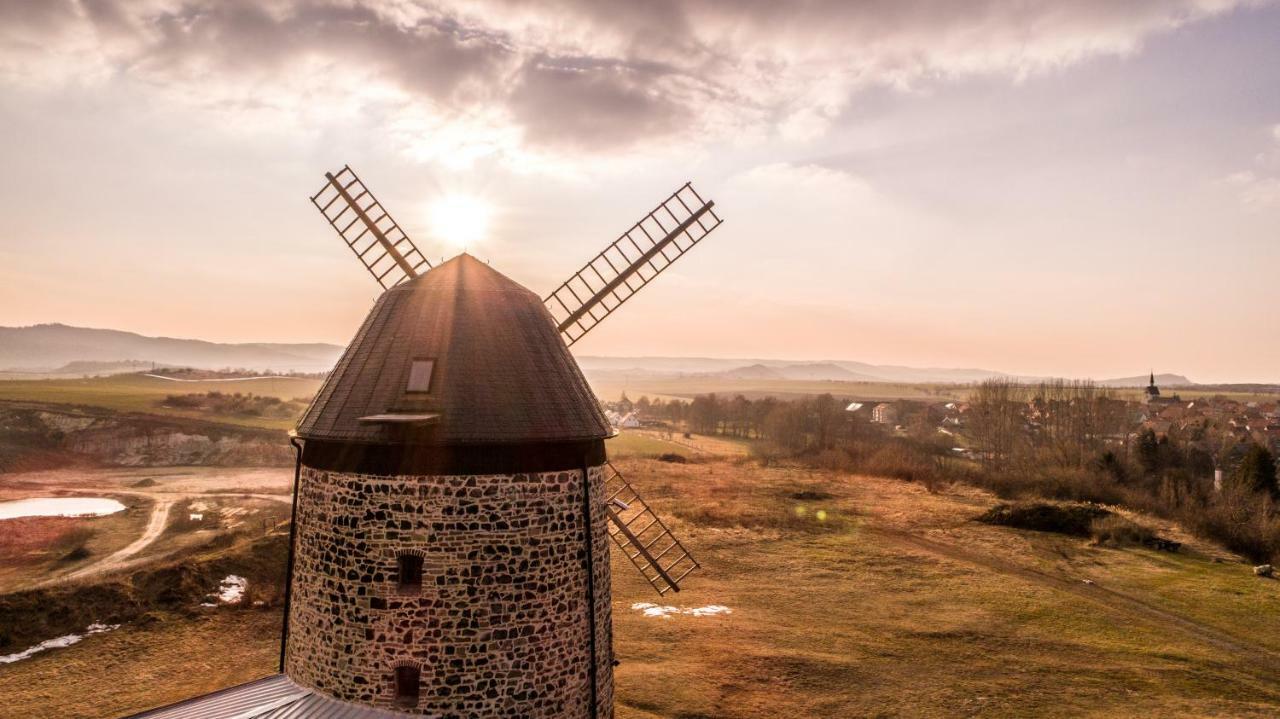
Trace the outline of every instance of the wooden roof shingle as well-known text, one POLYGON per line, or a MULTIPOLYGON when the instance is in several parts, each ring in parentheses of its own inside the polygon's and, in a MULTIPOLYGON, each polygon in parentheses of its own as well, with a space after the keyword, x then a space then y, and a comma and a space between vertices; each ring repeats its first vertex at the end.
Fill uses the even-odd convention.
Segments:
POLYGON ((393 424, 360 420, 389 414, 438 415, 428 432, 415 435, 415 440, 434 444, 533 443, 597 439, 609 436, 610 426, 539 296, 465 253, 387 291, 378 300, 302 418, 296 431, 304 439, 396 444, 399 440, 393 424), (434 360, 430 393, 407 392, 410 369, 414 360, 434 360))

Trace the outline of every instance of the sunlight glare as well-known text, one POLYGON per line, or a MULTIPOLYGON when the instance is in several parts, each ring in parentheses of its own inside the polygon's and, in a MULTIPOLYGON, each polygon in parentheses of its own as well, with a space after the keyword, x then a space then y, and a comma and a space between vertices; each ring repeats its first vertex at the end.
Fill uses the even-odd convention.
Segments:
POLYGON ((462 194, 450 194, 434 200, 428 207, 428 216, 433 234, 440 240, 464 249, 485 238, 488 234, 490 222, 493 213, 492 206, 484 200, 475 196, 462 194))

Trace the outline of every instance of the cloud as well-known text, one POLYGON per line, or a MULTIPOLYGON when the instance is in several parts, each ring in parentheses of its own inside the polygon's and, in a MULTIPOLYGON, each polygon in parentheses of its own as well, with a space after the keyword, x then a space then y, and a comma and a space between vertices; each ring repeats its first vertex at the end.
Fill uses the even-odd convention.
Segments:
POLYGON ((1222 180, 1225 184, 1235 189, 1241 202, 1248 207, 1254 209, 1260 209, 1274 207, 1280 207, 1280 178, 1265 176, 1259 176, 1252 172, 1245 171, 1232 174, 1222 180))
POLYGON ((672 147, 773 136, 801 142, 821 136, 865 87, 909 88, 969 75, 997 75, 1016 80, 1101 56, 1132 53, 1151 36, 1231 9, 1250 0, 1074 0, 985 0, 957 3, 940 0, 820 0, 798 4, 759 0, 549 0, 537 4, 504 0, 350 2, 346 0, 140 0, 126 3, 115 0, 0 0, 0 82, 37 88, 71 84, 126 82, 189 105, 226 113, 234 120, 274 113, 303 131, 318 131, 335 118, 359 117, 401 140, 404 149, 427 161, 491 156, 525 162, 541 153, 641 153, 657 139, 672 147), (413 137, 414 127, 448 141, 413 137))

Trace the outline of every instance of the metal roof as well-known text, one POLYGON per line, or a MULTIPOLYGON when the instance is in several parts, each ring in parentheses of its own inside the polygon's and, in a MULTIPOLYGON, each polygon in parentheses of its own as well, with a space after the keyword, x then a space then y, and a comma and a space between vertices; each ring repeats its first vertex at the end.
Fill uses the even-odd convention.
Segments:
POLYGON ((304 439, 386 443, 406 441, 394 422, 360 422, 363 417, 440 415, 411 441, 438 444, 532 443, 603 439, 612 430, 540 297, 468 254, 462 254, 414 279, 387 290, 376 303, 295 430, 304 439), (432 361, 428 392, 409 392, 409 379, 415 362, 432 361))
POLYGON ((282 673, 135 715, 126 719, 400 719, 411 715, 352 704, 328 698, 296 684, 282 673))

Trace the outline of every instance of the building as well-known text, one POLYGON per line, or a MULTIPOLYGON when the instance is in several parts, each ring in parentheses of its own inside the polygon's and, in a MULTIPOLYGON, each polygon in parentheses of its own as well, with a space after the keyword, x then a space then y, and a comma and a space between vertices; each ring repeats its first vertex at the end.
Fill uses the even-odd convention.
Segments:
POLYGON ((1155 382, 1153 371, 1150 376, 1150 380, 1149 384, 1144 391, 1145 399, 1148 403, 1151 403, 1159 400, 1161 392, 1155 382))
POLYGON ((872 422, 880 424, 896 425, 898 421, 898 414, 897 410, 892 404, 884 403, 879 403, 872 410, 872 422))
POLYGON ((295 430, 299 456, 281 675, 138 716, 150 718, 257 719, 288 716, 377 717, 416 716, 549 719, 610 718, 613 710, 609 551, 602 474, 610 425, 538 296, 465 253, 382 294, 295 430))

